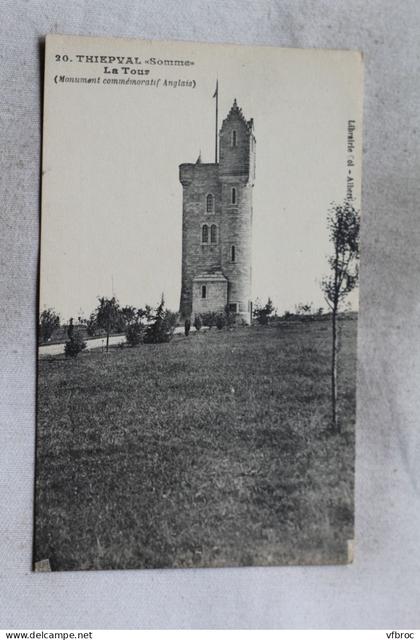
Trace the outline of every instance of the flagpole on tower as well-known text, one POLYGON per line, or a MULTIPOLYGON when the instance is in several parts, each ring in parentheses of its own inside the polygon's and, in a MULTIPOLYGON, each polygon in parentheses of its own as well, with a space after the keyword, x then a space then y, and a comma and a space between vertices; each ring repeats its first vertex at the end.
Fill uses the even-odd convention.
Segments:
POLYGON ((216 81, 216 88, 212 98, 216 98, 215 120, 215 162, 217 165, 218 159, 218 78, 216 81))

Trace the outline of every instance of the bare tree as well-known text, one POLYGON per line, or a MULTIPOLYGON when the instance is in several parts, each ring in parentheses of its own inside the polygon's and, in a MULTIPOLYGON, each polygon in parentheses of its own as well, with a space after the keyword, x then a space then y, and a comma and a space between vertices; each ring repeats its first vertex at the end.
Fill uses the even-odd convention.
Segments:
POLYGON ((346 200, 343 204, 332 204, 328 214, 327 223, 330 239, 333 249, 332 255, 328 259, 331 270, 330 275, 322 280, 321 286, 327 303, 332 313, 332 350, 331 373, 332 411, 332 428, 336 431, 340 430, 337 418, 337 357, 338 349, 337 318, 341 303, 348 294, 357 286, 358 280, 360 213, 346 200))

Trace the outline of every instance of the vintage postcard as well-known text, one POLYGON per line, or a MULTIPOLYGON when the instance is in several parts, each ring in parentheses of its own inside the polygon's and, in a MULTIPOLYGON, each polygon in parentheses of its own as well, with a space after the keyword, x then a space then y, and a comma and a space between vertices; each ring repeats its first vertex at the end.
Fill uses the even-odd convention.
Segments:
POLYGON ((209 567, 254 565, 350 563, 354 534, 355 409, 362 128, 362 57, 359 52, 290 49, 50 35, 46 41, 41 236, 34 567, 35 571, 209 567))

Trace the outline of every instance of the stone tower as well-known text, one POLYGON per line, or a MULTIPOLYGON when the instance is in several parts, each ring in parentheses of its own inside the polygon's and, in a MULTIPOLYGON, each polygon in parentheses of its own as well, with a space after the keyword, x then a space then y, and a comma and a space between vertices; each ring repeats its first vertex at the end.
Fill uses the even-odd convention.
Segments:
POLYGON ((252 193, 255 175, 255 141, 252 119, 247 121, 235 100, 219 131, 219 160, 214 163, 203 163, 200 155, 195 164, 180 164, 180 181, 183 187, 182 272, 180 312, 183 319, 209 312, 223 312, 227 304, 230 311, 249 324, 252 316, 251 281, 252 201, 252 193))

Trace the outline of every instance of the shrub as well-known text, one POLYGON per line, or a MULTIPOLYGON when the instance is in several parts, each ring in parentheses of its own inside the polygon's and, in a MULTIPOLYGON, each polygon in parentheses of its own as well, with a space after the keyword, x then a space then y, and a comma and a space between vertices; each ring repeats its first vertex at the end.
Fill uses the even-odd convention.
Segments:
POLYGON ((216 317, 216 326, 219 330, 223 329, 226 323, 226 320, 224 315, 222 314, 218 314, 216 317))
POLYGON ((113 329, 113 332, 118 333, 123 333, 125 330, 127 326, 124 316, 120 313, 118 313, 115 322, 113 329))
POLYGON ((212 328, 211 327, 215 325, 216 319, 216 314, 213 312, 206 312, 206 313, 202 315, 202 322, 204 326, 206 326, 210 329, 212 328))
POLYGON ((129 324, 126 328, 125 333, 126 339, 128 344, 133 347, 139 345, 142 341, 144 328, 142 324, 135 322, 137 323, 129 324))
POLYGON ((87 333, 90 337, 94 337, 98 331, 99 329, 96 319, 96 315, 95 313, 91 313, 89 319, 84 321, 84 323, 86 326, 87 333))
POLYGON ((146 329, 143 340, 146 343, 163 343, 168 342, 172 339, 178 318, 177 314, 164 308, 165 305, 163 295, 161 301, 161 302, 157 308, 154 316, 153 317, 153 321, 146 329))
POLYGON ((82 351, 86 348, 86 343, 83 339, 82 335, 78 332, 74 332, 72 336, 65 344, 65 356, 75 358, 82 351))
POLYGON ((275 313, 275 309, 272 302, 270 298, 268 298, 267 303, 263 306, 260 305, 259 301, 256 302, 255 307, 253 314, 259 324, 264 326, 268 325, 270 319, 273 315, 275 313))
POLYGON ((185 321, 184 326, 184 330, 186 338, 189 335, 191 327, 191 322, 189 318, 188 317, 185 321))
POLYGON ((39 324, 38 329, 39 337, 42 342, 47 342, 51 338, 54 331, 60 327, 60 318, 58 314, 51 308, 42 311, 39 318, 39 324))
POLYGON ((202 326, 202 320, 200 315, 196 315, 194 321, 194 326, 196 330, 196 331, 200 331, 200 330, 202 326))
POLYGON ((229 306, 230 305, 226 305, 224 310, 225 322, 228 327, 231 328, 235 326, 237 318, 236 317, 236 313, 232 311, 231 310, 229 306))
POLYGON ((307 304, 301 303, 300 303, 296 305, 295 306, 295 315, 300 316, 308 316, 313 315, 314 311, 312 303, 307 304))

